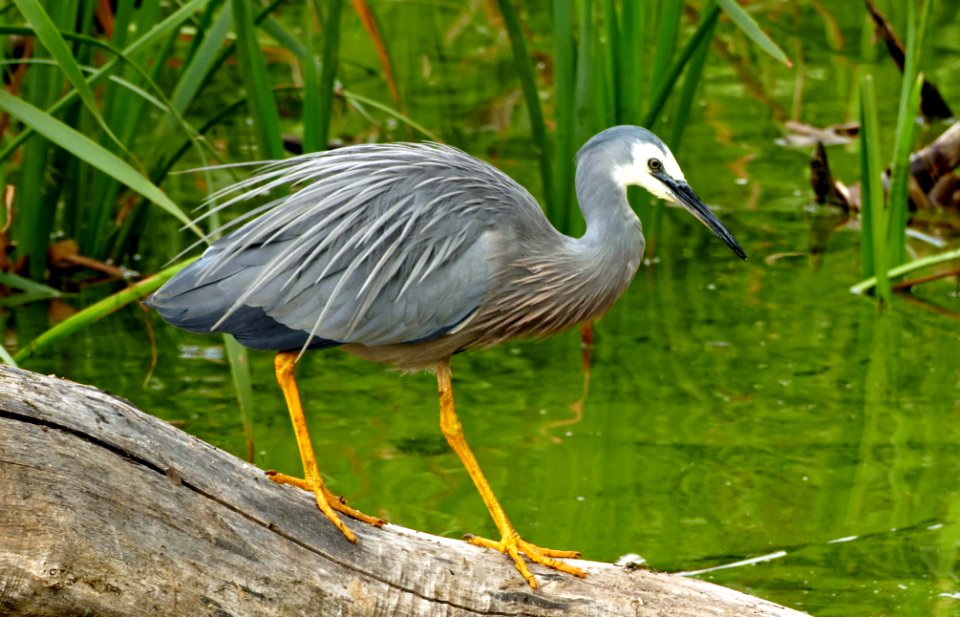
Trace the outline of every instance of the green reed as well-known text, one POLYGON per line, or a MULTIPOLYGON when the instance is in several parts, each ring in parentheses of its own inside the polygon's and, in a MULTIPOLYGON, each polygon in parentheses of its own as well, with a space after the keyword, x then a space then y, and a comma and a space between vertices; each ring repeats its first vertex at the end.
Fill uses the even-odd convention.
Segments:
POLYGON ((865 74, 860 80, 860 155, 862 182, 862 201, 861 216, 863 232, 861 241, 864 276, 878 273, 877 295, 883 301, 889 301, 891 294, 889 280, 886 276, 889 246, 887 232, 889 221, 884 205, 882 169, 875 91, 873 77, 865 74))
MULTIPOLYGON (((52 234, 76 239, 81 255, 99 260, 121 262, 138 251, 150 212, 158 206, 198 233, 190 218, 160 187, 181 156, 190 155, 202 165, 223 160, 223 154, 203 138, 203 134, 233 124, 245 112, 252 122, 260 159, 284 157, 282 125, 276 91, 282 78, 268 68, 263 49, 281 43, 303 88, 299 90, 306 113, 304 146, 309 150, 325 149, 336 97, 343 97, 355 108, 368 107, 406 123, 410 119, 390 105, 337 86, 340 1, 312 1, 313 19, 303 20, 305 34, 292 31, 274 17, 283 3, 277 0, 265 5, 249 0, 189 0, 172 10, 165 3, 118 0, 109 27, 94 21, 98 0, 16 0, 15 7, 6 9, 0 33, 28 38, 34 52, 20 62, 4 60, 7 71, 21 70, 24 78, 0 96, 0 109, 18 122, 0 138, 0 164, 6 183, 15 185, 14 259, 26 259, 28 276, 39 281, 45 277, 47 252, 52 234), (212 105, 209 90, 219 84, 236 84, 238 71, 242 88, 221 88, 218 102, 212 105)), ((375 23, 376 15, 358 0, 368 22, 375 23)))
MULTIPOLYGON (((917 268, 895 268, 906 262, 906 247, 909 197, 908 192, 910 156, 916 142, 917 132, 916 128, 923 78, 919 71, 921 42, 936 4, 935 0, 927 0, 918 21, 914 2, 906 2, 907 41, 890 172, 889 189, 884 196, 884 180, 876 102, 872 79, 869 75, 861 79, 860 113, 862 128, 860 138, 862 181, 862 232, 861 247, 864 281, 851 288, 856 292, 862 292, 875 287, 877 296, 882 303, 892 300, 890 277, 912 271, 917 268)), ((941 262, 924 259, 921 263, 926 266, 941 262)))
MULTIPOLYGON (((548 131, 536 84, 533 63, 518 35, 520 19, 514 1, 497 0, 512 39, 514 65, 524 91, 532 131, 538 147, 548 217, 565 233, 581 234, 583 225, 577 210, 573 182, 574 153, 591 135, 614 124, 637 124, 661 130, 678 139, 687 120, 718 17, 722 12, 764 51, 789 65, 786 56, 735 1, 707 2, 691 35, 685 33, 683 0, 674 0, 658 3, 618 2, 614 0, 553 0, 552 7, 553 72, 553 135, 548 131), (688 76, 669 114, 664 113, 681 75, 688 76), (666 116, 666 126, 658 127, 666 116)), ((636 200, 641 219, 648 223, 648 241, 656 235, 659 206, 651 210, 645 197, 636 200)))

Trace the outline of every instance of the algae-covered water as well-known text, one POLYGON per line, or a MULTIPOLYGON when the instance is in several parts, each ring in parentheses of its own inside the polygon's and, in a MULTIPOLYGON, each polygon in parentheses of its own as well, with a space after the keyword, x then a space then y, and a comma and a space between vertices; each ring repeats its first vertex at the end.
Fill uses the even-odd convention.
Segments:
MULTIPOLYGON (((847 288, 860 279, 858 231, 835 227, 837 215, 812 204, 807 176, 808 149, 790 150, 778 144, 780 121, 788 116, 823 125, 849 118, 857 70, 847 57, 855 43, 833 52, 818 15, 802 11, 796 21, 807 42, 801 73, 764 65, 758 94, 729 61, 714 55, 682 145, 675 152, 690 182, 739 239, 751 259, 742 263, 695 220, 681 212, 668 211, 656 253, 609 315, 596 324, 587 391, 579 332, 457 356, 453 364, 458 410, 469 440, 511 519, 525 537, 546 547, 578 549, 589 559, 609 561, 637 552, 659 571, 704 571, 698 576, 819 615, 960 615, 960 323, 960 295, 954 282, 933 283, 919 293, 926 305, 900 300, 881 313, 871 300, 850 295, 847 288)), ((300 384, 320 465, 332 489, 363 511, 437 535, 494 534, 495 530, 472 484, 440 433, 433 375, 400 375, 333 350, 308 354, 299 366, 300 384)), ((77 335, 72 342, 32 359, 24 368, 66 376, 108 390, 238 456, 246 456, 247 444, 220 338, 184 334, 132 307, 77 335)), ((254 462, 263 467, 299 474, 299 458, 269 353, 251 353, 256 408, 253 423, 254 462)), ((936 65, 944 95, 960 104, 956 75, 960 33, 956 23, 943 25, 932 47, 945 58, 936 65)), ((526 185, 536 187, 536 161, 521 132, 497 163, 526 185)), ((26 341, 49 324, 48 307, 33 305, 12 312, 16 340, 26 341)), ((858 156, 853 146, 830 149, 837 176, 857 180, 858 156)), ((462 146, 489 156, 491 135, 467 135, 462 146)), ((861 37, 859 20, 837 26, 849 41, 861 37)), ((894 71, 878 60, 878 77, 898 85, 894 71)), ((891 127, 896 95, 883 120, 891 127)), ((169 254, 146 258, 160 264, 169 254)))

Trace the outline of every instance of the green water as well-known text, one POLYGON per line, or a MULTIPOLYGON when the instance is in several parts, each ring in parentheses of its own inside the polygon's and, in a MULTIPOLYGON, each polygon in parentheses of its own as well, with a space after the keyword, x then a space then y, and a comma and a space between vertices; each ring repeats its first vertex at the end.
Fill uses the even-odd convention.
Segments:
MULTIPOLYGON (((768 64, 751 65, 769 100, 757 94, 731 64, 714 56, 678 157, 692 185, 718 212, 751 257, 743 264, 694 220, 680 212, 668 212, 658 253, 608 315, 598 323, 586 397, 579 332, 457 356, 453 364, 458 411, 481 464, 519 532, 546 547, 580 549, 587 559, 610 561, 626 553, 641 553, 658 571, 706 571, 705 578, 819 615, 960 615, 960 364, 960 325, 953 319, 902 299, 880 314, 871 301, 850 295, 846 289, 859 279, 858 233, 845 228, 828 233, 836 218, 811 205, 806 166, 809 153, 777 146, 778 118, 793 108, 807 123, 827 124, 848 118, 857 70, 849 58, 861 34, 857 18, 839 26, 848 43, 842 52, 829 51, 823 22, 807 8, 797 17, 805 42, 802 75, 768 64), (735 563, 767 555, 753 566, 735 563)), ((306 355, 298 370, 319 463, 332 488, 361 510, 407 526, 442 535, 494 534, 494 528, 471 482, 439 431, 434 377, 424 374, 401 376, 334 350, 306 355)), ((68 345, 33 359, 25 367, 102 387, 220 447, 245 457, 247 445, 219 338, 183 334, 133 307, 77 335, 68 345)), ((286 411, 273 377, 271 353, 251 353, 256 404, 253 432, 254 460, 259 466, 297 474, 300 464, 286 411)), ((465 148, 496 159, 525 185, 537 187, 532 149, 519 130, 503 143, 483 132, 463 137, 465 148)), ((933 75, 950 101, 960 101, 956 75, 960 34, 955 20, 943 26, 930 46, 943 57, 933 75)), ((25 342, 48 325, 47 306, 29 306, 13 310, 9 340, 25 342)), ((943 281, 922 289, 923 300, 956 313, 960 308, 957 285, 943 281)), ((837 176, 858 178, 856 150, 832 148, 837 176)), ((897 85, 893 71, 881 65, 877 76, 897 85)), ((895 95, 883 110, 888 127, 897 102, 895 95)))

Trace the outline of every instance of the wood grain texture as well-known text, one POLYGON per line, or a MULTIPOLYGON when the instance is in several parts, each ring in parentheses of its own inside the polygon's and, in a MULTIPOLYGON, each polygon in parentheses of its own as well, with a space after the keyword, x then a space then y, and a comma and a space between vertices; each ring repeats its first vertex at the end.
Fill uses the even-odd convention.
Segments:
POLYGON ((523 616, 793 616, 801 613, 700 580, 585 561, 575 562, 590 574, 583 580, 534 567, 542 588, 530 590, 505 556, 455 540, 432 536, 389 524, 381 530, 349 521, 361 542, 352 546, 317 511, 308 493, 271 483, 262 471, 96 389, 0 365, 0 615, 198 616, 385 615, 422 616, 484 615, 523 616))

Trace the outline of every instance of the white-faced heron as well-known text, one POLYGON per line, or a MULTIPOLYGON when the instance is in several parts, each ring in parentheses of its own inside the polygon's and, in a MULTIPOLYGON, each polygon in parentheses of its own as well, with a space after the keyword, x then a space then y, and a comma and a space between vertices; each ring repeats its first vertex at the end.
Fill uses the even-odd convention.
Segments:
POLYGON ((321 511, 353 542, 357 541, 337 512, 377 526, 384 522, 354 510, 327 489, 318 470, 294 378, 295 364, 303 351, 337 346, 356 356, 408 370, 434 370, 439 384, 441 431, 466 468, 496 524, 500 539, 469 538, 471 543, 507 553, 532 588, 538 585, 523 558, 582 577, 583 571, 559 559, 578 557, 578 552, 539 548, 520 537, 506 516, 466 442, 454 408, 450 368, 451 355, 468 349, 488 347, 517 337, 549 335, 602 315, 627 287, 641 263, 644 247, 641 223, 628 204, 626 186, 640 185, 657 197, 688 210, 745 260, 743 249, 687 184, 674 156, 657 136, 638 126, 616 126, 593 136, 577 154, 576 191, 588 231, 580 238, 567 237, 551 226, 535 199, 524 188, 492 166, 451 147, 434 144, 359 145, 270 163, 251 178, 222 191, 215 198, 228 198, 222 207, 284 189, 288 194, 252 210, 227 226, 235 230, 216 242, 153 295, 149 302, 170 324, 195 332, 228 332, 246 347, 277 351, 275 367, 293 422, 306 478, 272 474, 272 480, 312 492, 321 511))

